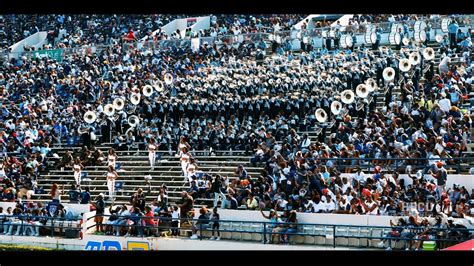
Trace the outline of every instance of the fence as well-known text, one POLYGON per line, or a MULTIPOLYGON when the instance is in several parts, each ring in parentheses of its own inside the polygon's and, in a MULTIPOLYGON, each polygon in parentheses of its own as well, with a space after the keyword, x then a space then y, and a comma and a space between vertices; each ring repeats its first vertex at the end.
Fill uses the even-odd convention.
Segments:
MULTIPOLYGON (((261 241, 266 245, 276 238, 278 243, 282 236, 287 236, 291 242, 301 244, 330 245, 334 247, 351 245, 351 240, 355 247, 374 247, 373 241, 381 241, 388 240, 396 242, 401 241, 409 242, 418 241, 435 241, 438 249, 460 243, 471 238, 474 229, 464 228, 443 228, 429 227, 429 231, 424 227, 390 226, 364 226, 303 223, 273 222, 226 220, 218 220, 219 227, 212 229, 213 221, 187 218, 173 219, 169 217, 123 216, 115 216, 114 221, 104 223, 106 233, 122 235, 122 231, 127 230, 127 235, 136 235, 140 237, 178 234, 182 231, 187 232, 200 232, 198 239, 202 240, 214 231, 224 238, 239 240, 261 241), (158 220, 156 225, 146 225, 145 220, 158 220), (401 235, 391 234, 394 230, 402 231, 401 235), (179 222, 178 226, 172 226, 172 221, 179 222), (430 238, 421 238, 429 234, 430 238), (288 228, 295 229, 287 232, 288 228), (343 241, 338 240, 347 240, 347 244, 343 241)), ((87 227, 87 231, 97 225, 95 224, 87 227)), ((107 218, 112 215, 102 215, 107 218)))
POLYGON ((39 236, 43 236, 48 235, 52 237, 57 236, 71 238, 80 238, 82 229, 82 218, 76 218, 72 217, 70 218, 45 216, 29 215, 19 214, 21 215, 10 215, 0 214, 0 231, 6 234, 17 235, 21 234, 25 235, 29 231, 33 233, 32 235, 39 236), (35 234, 34 231, 35 231, 39 234, 35 234), (17 231, 20 234, 16 234, 17 231))

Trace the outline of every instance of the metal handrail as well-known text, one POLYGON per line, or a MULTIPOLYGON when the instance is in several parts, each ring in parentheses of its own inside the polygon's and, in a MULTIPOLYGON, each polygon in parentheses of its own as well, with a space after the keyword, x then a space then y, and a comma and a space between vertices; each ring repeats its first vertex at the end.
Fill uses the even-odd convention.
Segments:
MULTIPOLYGON (((262 234, 263 243, 267 245, 267 234, 273 239, 272 235, 305 236, 315 236, 332 237, 333 241, 332 246, 337 247, 336 238, 352 238, 372 240, 381 240, 390 239, 396 241, 402 240, 407 241, 414 240, 414 237, 392 236, 383 235, 385 230, 390 231, 399 229, 408 230, 416 235, 422 233, 428 229, 434 231, 436 235, 440 232, 445 232, 445 238, 438 237, 434 240, 441 243, 444 242, 459 243, 469 239, 468 235, 474 234, 474 228, 446 228, 424 227, 394 226, 372 226, 341 224, 337 225, 333 224, 299 223, 278 222, 256 221, 228 220, 221 220, 217 221, 221 226, 224 223, 237 224, 241 226, 245 224, 254 225, 258 225, 258 230, 226 229, 221 228, 214 230, 221 233, 225 232, 236 233, 255 233, 262 234), (285 227, 296 226, 296 232, 287 232, 273 231, 272 229, 278 227, 285 227), (462 237, 458 239, 448 238, 448 233, 454 231, 466 234, 466 237, 462 237), (350 228, 358 229, 358 233, 362 229, 367 229, 367 235, 361 235, 349 234, 350 228), (347 234, 338 234, 338 227, 347 228, 347 234), (373 236, 373 231, 381 231, 380 236, 373 236), (317 227, 325 229, 321 232, 316 232, 317 227), (306 232, 312 227, 312 232, 306 232)), ((129 215, 125 216, 115 216, 117 220, 137 219, 140 224, 127 224, 123 225, 115 224, 108 226, 117 227, 127 227, 142 230, 136 234, 140 237, 145 237, 143 229, 172 230, 188 230, 192 228, 175 227, 170 225, 159 225, 160 221, 168 222, 177 221, 187 223, 195 230, 200 231, 214 231, 211 226, 215 221, 208 219, 182 218, 136 216, 129 215), (144 225, 144 221, 151 219, 158 221, 158 226, 144 225)), ((87 230, 97 225, 94 224, 86 228, 87 230)), ((110 217, 113 215, 106 215, 104 214, 100 217, 110 217)), ((201 233, 199 237, 201 241, 204 235, 201 233)), ((95 215, 87 219, 89 220, 94 219, 95 215)))

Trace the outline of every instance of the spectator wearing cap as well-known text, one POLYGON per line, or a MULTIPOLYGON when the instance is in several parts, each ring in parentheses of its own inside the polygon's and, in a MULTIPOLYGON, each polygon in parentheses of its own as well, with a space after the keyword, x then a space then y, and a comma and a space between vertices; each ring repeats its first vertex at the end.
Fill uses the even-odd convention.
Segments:
POLYGON ((265 244, 269 243, 273 243, 275 236, 278 240, 278 244, 279 242, 280 236, 279 232, 280 232, 284 229, 281 218, 279 216, 277 212, 273 209, 270 210, 269 215, 266 215, 263 211, 263 209, 260 209, 262 216, 270 221, 267 225, 267 231, 268 231, 272 232, 266 236, 266 241, 264 240, 265 244))

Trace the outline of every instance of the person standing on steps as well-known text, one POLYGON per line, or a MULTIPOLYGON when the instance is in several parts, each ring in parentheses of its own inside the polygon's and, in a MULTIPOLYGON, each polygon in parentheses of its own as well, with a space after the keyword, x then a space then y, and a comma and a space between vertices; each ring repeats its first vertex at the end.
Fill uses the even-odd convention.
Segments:
POLYGON ((149 155, 149 159, 151 170, 154 170, 155 163, 156 157, 156 151, 158 148, 158 146, 154 143, 156 142, 154 138, 152 138, 154 137, 150 138, 148 148, 149 155))
POLYGON ((115 149, 111 148, 110 148, 108 152, 107 161, 108 159, 108 165, 106 166, 111 166, 111 164, 114 168, 115 170, 116 166, 116 161, 118 158, 117 154, 116 153, 115 149))
POLYGON ((76 157, 74 161, 73 167, 74 177, 76 184, 79 188, 81 182, 81 178, 82 172, 81 170, 85 167, 81 164, 80 158, 78 157, 76 157))
POLYGON ((220 216, 218 212, 218 208, 216 206, 213 210, 213 212, 210 219, 212 222, 212 238, 211 236, 210 240, 215 240, 219 241, 220 239, 220 233, 219 229, 220 223, 219 225, 220 217, 220 216), (214 232, 216 231, 217 233, 217 237, 214 237, 214 232))
POLYGON ((115 199, 115 182, 118 177, 119 176, 111 164, 108 168, 107 177, 107 184, 109 200, 112 201, 115 199))

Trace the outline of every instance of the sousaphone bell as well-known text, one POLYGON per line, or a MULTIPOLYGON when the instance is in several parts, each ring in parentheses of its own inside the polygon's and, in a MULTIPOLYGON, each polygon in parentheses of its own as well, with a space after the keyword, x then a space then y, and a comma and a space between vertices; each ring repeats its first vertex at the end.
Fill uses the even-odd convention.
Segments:
POLYGON ((124 107, 125 102, 123 98, 119 97, 119 98, 114 99, 113 104, 114 109, 118 111, 122 110, 124 107))
POLYGON ((115 111, 113 104, 108 104, 104 106, 104 111, 103 111, 105 115, 109 116, 109 117, 114 115, 115 111))
POLYGON ((140 101, 140 94, 136 93, 132 93, 130 97, 130 102, 134 105, 138 105, 140 101))
POLYGON ((127 121, 130 127, 136 127, 138 125, 139 121, 139 120, 138 116, 134 115, 133 115, 129 117, 127 121))
POLYGON ((171 85, 172 84, 174 79, 172 75, 173 74, 167 73, 166 73, 164 77, 164 80, 167 85, 171 85))
POLYGON ((153 93, 153 87, 150 85, 145 85, 142 90, 143 95, 146 97, 150 97, 153 93))
POLYGON ((366 85, 364 84, 359 84, 356 88, 356 93, 358 97, 362 98, 366 98, 368 96, 369 92, 366 85))
POLYGON ((415 52, 410 53, 409 58, 410 64, 413 65, 418 65, 420 63, 421 59, 419 53, 415 51, 415 52))
POLYGON ((331 112, 335 115, 339 115, 342 110, 342 104, 338 101, 336 100, 332 102, 330 108, 331 106, 331 112))
POLYGON ((350 104, 354 102, 355 98, 355 93, 350 90, 344 90, 341 94, 341 101, 345 104, 350 104))
POLYGON ((435 56, 433 48, 429 47, 423 50, 423 55, 424 59, 430 61, 428 60, 433 60, 435 56))
POLYGON ((316 118, 318 122, 323 123, 327 121, 327 115, 325 111, 321 108, 318 108, 315 113, 316 118))
POLYGON ((395 70, 391 67, 386 67, 383 72, 383 77, 385 81, 390 82, 394 80, 395 74, 395 70))
POLYGON ((367 90, 370 92, 372 92, 376 90, 377 88, 377 84, 375 80, 376 79, 370 78, 368 79, 367 79, 365 83, 366 85, 367 90))
POLYGON ((164 85, 162 81, 157 81, 153 86, 157 92, 163 92, 164 90, 164 85))
POLYGON ((86 123, 90 124, 94 123, 97 118, 97 116, 95 112, 91 111, 87 111, 84 115, 83 118, 86 123))
POLYGON ((400 71, 404 72, 408 72, 410 70, 411 66, 410 60, 406 58, 404 58, 399 61, 399 67, 400 71))

